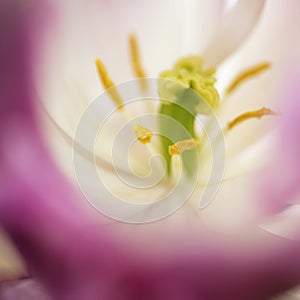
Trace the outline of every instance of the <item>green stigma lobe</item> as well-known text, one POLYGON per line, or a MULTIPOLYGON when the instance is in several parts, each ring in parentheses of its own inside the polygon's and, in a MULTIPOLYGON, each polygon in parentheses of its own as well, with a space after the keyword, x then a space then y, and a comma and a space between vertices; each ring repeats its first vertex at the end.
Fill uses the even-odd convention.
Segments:
MULTIPOLYGON (((213 110, 217 108, 220 100, 219 95, 214 86, 216 80, 214 76, 215 69, 203 70, 203 61, 201 57, 195 56, 190 56, 181 59, 177 62, 172 70, 165 71, 160 74, 159 86, 158 90, 161 100, 161 104, 159 110, 159 114, 167 118, 160 118, 159 121, 161 152, 166 161, 168 175, 171 175, 171 157, 168 151, 169 146, 175 143, 186 139, 197 138, 195 131, 195 122, 197 114, 203 114, 208 115, 213 110), (174 120, 181 126, 174 128, 174 120), (179 127, 183 128, 185 130, 179 130, 179 127)), ((182 157, 183 169, 187 176, 193 176, 198 170, 199 159, 198 158, 197 148, 183 152, 181 155, 182 157)))

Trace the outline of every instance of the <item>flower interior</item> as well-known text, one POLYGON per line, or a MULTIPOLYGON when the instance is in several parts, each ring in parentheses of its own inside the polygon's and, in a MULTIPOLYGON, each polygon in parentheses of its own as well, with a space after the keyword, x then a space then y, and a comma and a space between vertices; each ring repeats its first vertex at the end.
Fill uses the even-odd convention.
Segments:
MULTIPOLYGON (((203 138, 199 136, 199 132, 196 129, 197 116, 203 116, 208 118, 216 113, 223 103, 216 87, 217 80, 215 67, 206 67, 204 59, 200 56, 193 55, 181 58, 177 61, 172 69, 161 72, 158 79, 158 94, 160 99, 160 103, 156 112, 159 117, 157 126, 159 145, 158 147, 152 145, 151 150, 153 154, 159 154, 164 158, 166 165, 166 177, 171 178, 174 172, 174 161, 179 158, 183 173, 187 178, 195 176, 201 167, 199 164, 199 157, 203 144, 203 138), (174 122, 178 124, 183 130, 174 127, 174 122)), ((97 57, 96 64, 100 79, 104 88, 120 113, 125 115, 128 119, 128 113, 123 105, 123 100, 117 89, 116 85, 110 77, 102 61, 97 57)), ((136 77, 140 79, 140 87, 141 91, 147 90, 147 85, 146 74, 142 66, 137 40, 134 35, 130 35, 129 40, 132 66, 136 77)), ((263 62, 244 71, 236 76, 226 89, 226 96, 232 93, 247 80, 256 76, 270 68, 270 63, 263 62)), ((275 115, 276 113, 269 108, 263 107, 256 110, 243 112, 232 120, 229 120, 227 126, 221 129, 224 135, 243 122, 253 118, 260 118, 267 115, 275 115)), ((136 124, 134 129, 137 140, 149 148, 152 143, 153 129, 149 128, 142 124, 136 124)))

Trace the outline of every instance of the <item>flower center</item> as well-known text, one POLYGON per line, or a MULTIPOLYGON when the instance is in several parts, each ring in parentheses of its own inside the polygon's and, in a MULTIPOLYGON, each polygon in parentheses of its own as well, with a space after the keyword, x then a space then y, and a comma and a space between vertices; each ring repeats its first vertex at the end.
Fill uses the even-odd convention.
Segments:
MULTIPOLYGON (((158 93, 160 100, 158 114, 163 117, 158 118, 158 124, 160 148, 159 152, 164 158, 166 163, 168 176, 172 175, 172 157, 180 154, 183 171, 188 178, 198 172, 199 164, 198 154, 201 143, 195 129, 195 124, 197 115, 204 115, 208 116, 217 111, 221 103, 219 94, 215 86, 217 80, 215 76, 216 70, 215 68, 204 69, 204 59, 199 56, 188 56, 178 60, 172 69, 161 72, 158 79, 158 93), (178 130, 174 129, 174 119, 181 127, 185 130, 178 130)), ((117 107, 120 112, 124 112, 123 102, 115 84, 109 76, 107 71, 101 60, 97 58, 96 63, 99 76, 103 86, 107 90, 108 94, 117 107)), ((135 35, 130 35, 129 40, 129 44, 131 52, 131 61, 134 73, 137 78, 143 78, 140 82, 140 87, 141 91, 146 91, 147 87, 146 74, 142 66, 140 57, 138 44, 135 35)), ((227 96, 232 93, 244 82, 249 79, 258 75, 269 68, 270 64, 264 62, 248 69, 239 74, 226 89, 227 96)), ((276 115, 271 109, 263 107, 263 108, 243 113, 231 120, 224 129, 224 134, 243 122, 249 119, 256 118, 260 118, 267 115, 276 115)), ((152 128, 148 129, 141 124, 137 124, 134 129, 137 139, 143 144, 147 144, 151 143, 153 133, 152 128)))
MULTIPOLYGON (((185 140, 198 138, 195 131, 195 122, 197 114, 209 114, 218 107, 220 100, 219 94, 214 86, 216 79, 214 76, 215 70, 213 69, 203 70, 203 58, 196 56, 190 56, 178 60, 173 69, 162 72, 159 77, 160 77, 158 89, 158 93, 161 99, 161 103, 159 113, 168 117, 159 119, 159 125, 161 145, 161 152, 167 164, 167 171, 170 176, 171 172, 171 157, 169 151, 169 147, 173 144, 185 140), (187 131, 174 131, 174 119, 184 127, 187 131)), ((197 149, 194 144, 194 147, 187 147, 191 151, 180 152, 182 159, 183 169, 188 176, 193 176, 198 167, 198 156, 197 149)))

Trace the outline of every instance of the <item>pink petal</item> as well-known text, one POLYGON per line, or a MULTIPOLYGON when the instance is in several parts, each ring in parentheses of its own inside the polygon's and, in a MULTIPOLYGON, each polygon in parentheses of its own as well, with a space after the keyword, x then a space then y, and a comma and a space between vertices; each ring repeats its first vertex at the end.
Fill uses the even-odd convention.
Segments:
POLYGON ((14 300, 18 299, 27 300, 51 300, 51 298, 47 295, 43 289, 38 283, 31 279, 21 279, 23 280, 18 280, 14 282, 9 282, 4 284, 1 289, 0 298, 2 300, 14 300))
POLYGON ((296 73, 288 74, 287 79, 291 79, 286 84, 287 89, 281 93, 281 97, 286 101, 283 108, 282 115, 279 122, 279 130, 277 138, 277 143, 274 150, 273 157, 273 164, 266 176, 263 187, 266 196, 264 199, 268 201, 262 201, 262 204, 267 212, 278 212, 286 208, 294 202, 300 194, 300 155, 300 120, 299 116, 300 112, 300 89, 299 85, 300 75, 299 71, 296 73))

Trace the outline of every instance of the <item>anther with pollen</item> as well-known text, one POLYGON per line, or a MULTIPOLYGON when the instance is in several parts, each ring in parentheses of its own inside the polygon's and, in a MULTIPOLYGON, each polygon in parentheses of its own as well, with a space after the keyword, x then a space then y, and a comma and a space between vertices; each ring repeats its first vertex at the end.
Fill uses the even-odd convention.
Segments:
POLYGON ((196 139, 188 139, 186 140, 180 141, 170 146, 169 147, 169 153, 171 156, 175 155, 179 155, 183 152, 195 148, 199 145, 199 141, 196 139))
POLYGON ((98 58, 95 61, 99 76, 99 77, 105 90, 107 90, 107 92, 112 100, 120 111, 121 110, 123 109, 123 101, 119 93, 116 88, 115 84, 111 78, 110 78, 106 69, 102 61, 98 58))
POLYGON ((234 91, 243 83, 250 78, 258 76, 259 74, 268 69, 271 67, 271 64, 267 62, 264 62, 257 65, 247 69, 240 73, 232 82, 228 87, 226 90, 226 94, 228 95, 232 93, 234 91))
POLYGON ((245 121, 253 118, 257 118, 259 119, 263 117, 263 116, 272 115, 278 115, 277 113, 268 108, 264 107, 263 108, 253 111, 246 112, 240 115, 234 119, 230 122, 229 122, 227 126, 227 130, 231 130, 232 129, 238 125, 245 121))
POLYGON ((136 125, 135 130, 135 134, 139 141, 143 144, 149 144, 151 141, 152 135, 153 137, 153 132, 146 128, 140 125, 136 125))
POLYGON ((136 77, 142 79, 140 83, 140 87, 142 91, 145 91, 147 88, 147 83, 145 79, 146 75, 142 66, 141 62, 139 49, 136 37, 135 35, 131 34, 129 37, 129 43, 131 56, 131 60, 134 72, 136 77))

